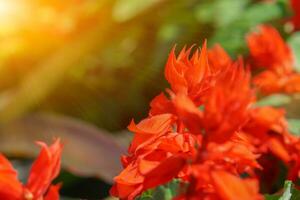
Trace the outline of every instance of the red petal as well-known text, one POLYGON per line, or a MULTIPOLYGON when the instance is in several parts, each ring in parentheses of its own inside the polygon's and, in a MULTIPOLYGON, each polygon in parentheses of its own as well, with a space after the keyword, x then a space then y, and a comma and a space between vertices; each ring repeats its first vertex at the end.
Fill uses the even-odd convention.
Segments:
POLYGON ((254 180, 244 180, 229 173, 224 171, 216 171, 212 172, 212 177, 216 191, 216 192, 221 200, 235 200, 239 199, 244 200, 253 200, 264 199, 259 195, 258 190, 258 183, 254 180))
POLYGON ((186 163, 186 161, 183 157, 177 156, 170 156, 172 157, 168 158, 162 162, 153 170, 146 175, 145 174, 144 188, 149 189, 147 188, 152 188, 159 185, 163 184, 169 181, 173 178, 175 178, 182 169, 186 163))
POLYGON ((62 145, 59 139, 57 139, 49 148, 45 143, 39 142, 38 143, 42 148, 40 153, 38 157, 33 164, 32 168, 31 168, 26 188, 33 193, 36 198, 43 196, 47 190, 54 178, 56 178, 60 170, 61 156, 62 149, 62 145))
POLYGON ((128 127, 128 129, 132 132, 140 134, 157 134, 165 131, 169 129, 170 129, 172 123, 174 119, 174 116, 171 114, 163 114, 159 115, 153 116, 143 120, 138 124, 136 125, 133 120, 128 127))
POLYGON ((60 191, 61 186, 59 183, 58 185, 54 185, 50 186, 50 187, 45 197, 44 196, 44 200, 59 200, 60 198, 59 193, 59 189, 60 191))
POLYGON ((186 93, 187 91, 187 83, 184 77, 183 71, 185 66, 180 63, 181 62, 179 59, 183 57, 184 53, 185 55, 186 53, 184 49, 183 50, 178 57, 178 60, 177 59, 175 53, 175 47, 174 47, 171 52, 168 59, 165 69, 165 75, 166 79, 170 84, 174 92, 182 92, 186 93))
POLYGON ((19 198, 22 194, 23 190, 22 185, 18 180, 17 177, 17 173, 13 168, 9 161, 1 154, 0 155, 0 199, 11 200, 15 200, 19 198))

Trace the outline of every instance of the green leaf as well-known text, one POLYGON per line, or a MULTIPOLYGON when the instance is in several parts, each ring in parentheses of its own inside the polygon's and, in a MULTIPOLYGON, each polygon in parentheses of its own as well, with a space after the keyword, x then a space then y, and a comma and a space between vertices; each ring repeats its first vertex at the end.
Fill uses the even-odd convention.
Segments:
POLYGON ((288 125, 289 131, 295 135, 296 135, 300 136, 300 119, 287 119, 288 123, 288 125))
POLYGON ((216 11, 217 9, 218 13, 222 13, 222 17, 217 17, 217 26, 221 27, 225 27, 226 26, 232 22, 237 19, 244 13, 244 9, 249 2, 249 0, 238 0, 240 1, 232 0, 218 0, 216 6, 216 11))
POLYGON ((150 189, 146 191, 137 199, 140 200, 152 200, 153 198, 153 190, 150 189))
POLYGON ((286 181, 284 185, 284 191, 283 195, 278 199, 280 200, 291 200, 292 194, 292 182, 290 181, 286 181))
POLYGON ((286 13, 282 6, 282 4, 278 3, 268 3, 262 2, 264 3, 259 3, 253 4, 247 8, 243 10, 242 14, 235 20, 234 20, 229 24, 217 30, 215 36, 211 40, 212 43, 219 43, 231 54, 236 54, 237 52, 242 53, 242 50, 245 50, 245 36, 251 29, 259 24, 267 22, 284 17, 286 13))
POLYGON ((300 198, 300 191, 296 189, 291 181, 285 181, 284 188, 284 190, 282 194, 266 195, 265 194, 265 199, 268 200, 299 200, 300 198))
POLYGON ((265 195, 265 200, 278 200, 280 197, 277 195, 265 195))
POLYGON ((121 22, 123 22, 131 19, 142 12, 153 6, 162 1, 163 0, 143 0, 141 3, 141 0, 118 0, 114 6, 113 11, 113 17, 116 21, 121 22))
POLYGON ((291 97, 287 95, 281 94, 274 94, 269 96, 268 96, 259 100, 256 104, 256 106, 281 106, 287 104, 291 102, 291 97))
POLYGON ((153 193, 153 199, 169 200, 173 199, 172 198, 172 194, 170 188, 164 186, 161 186, 157 187, 153 193))
POLYGON ((166 184, 158 187, 152 190, 148 190, 141 195, 138 199, 139 200, 171 200, 178 195, 178 194, 180 187, 180 181, 177 179, 175 179, 166 184))
POLYGON ((215 1, 211 1, 204 3, 198 4, 200 5, 196 7, 195 11, 195 15, 198 20, 202 22, 209 23, 214 22, 218 27, 222 27, 226 26, 232 22, 237 19, 243 14, 244 10, 244 9, 249 2, 249 0, 238 0, 240 1, 232 0, 219 0, 215 1), (218 13, 222 13, 222 17, 219 17, 218 13))
POLYGON ((177 196, 178 194, 178 192, 180 188, 179 185, 180 187, 180 181, 178 179, 174 179, 174 180, 168 183, 167 186, 170 190, 173 196, 177 196))
POLYGON ((293 51, 295 60, 295 70, 299 72, 300 72, 300 32, 296 33, 294 33, 288 40, 288 42, 293 51))

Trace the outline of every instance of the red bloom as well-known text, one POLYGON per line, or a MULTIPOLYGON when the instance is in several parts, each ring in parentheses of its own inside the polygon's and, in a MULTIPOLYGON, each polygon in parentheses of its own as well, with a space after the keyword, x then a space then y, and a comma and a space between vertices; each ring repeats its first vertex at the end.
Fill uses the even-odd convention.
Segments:
POLYGON ((189 134, 181 134, 168 132, 169 134, 162 136, 158 136, 146 145, 143 145, 137 154, 123 158, 124 170, 114 179, 115 183, 110 192, 112 196, 117 196, 122 199, 132 200, 133 199, 142 192, 150 188, 152 188, 165 183, 178 176, 180 172, 184 167, 188 158, 192 159, 195 155, 195 151, 194 147, 197 141, 189 134))
POLYGON ((176 58, 175 52, 175 48, 172 50, 167 62, 165 70, 165 76, 167 80, 170 84, 173 92, 176 94, 180 93, 188 95, 193 101, 198 102, 198 101, 202 94, 206 91, 209 86, 209 82, 210 74, 207 56, 206 41, 201 50, 196 50, 196 52, 190 57, 191 48, 187 50, 184 48, 176 58))
MULTIPOLYGON (((201 51, 197 51, 190 57, 190 50, 183 49, 177 58, 173 49, 166 66, 165 75, 171 86, 171 90, 167 90, 169 98, 162 93, 153 99, 150 105, 151 109, 148 117, 137 124, 132 121, 128 128, 134 133, 134 138, 128 150, 129 155, 121 157, 124 169, 115 179, 115 183, 111 190, 111 194, 122 199, 133 199, 144 191, 165 183, 174 178, 179 178, 184 182, 188 183, 187 191, 180 195, 179 199, 233 200, 237 198, 259 200, 264 198, 259 194, 259 187, 255 172, 261 168, 257 161, 260 153, 271 153, 289 165, 294 160, 293 171, 298 171, 298 165, 295 158, 298 154, 288 155, 295 150, 288 145, 296 142, 289 136, 282 111, 265 108, 254 108, 250 107, 255 100, 253 92, 250 86, 250 73, 241 60, 234 62, 220 46, 216 46, 207 53, 205 44, 201 51), (240 178, 243 173, 251 178, 240 178)), ((270 70, 274 68, 272 63, 270 70)))
POLYGON ((53 145, 49 147, 45 144, 41 142, 38 142, 42 149, 38 157, 31 168, 27 184, 23 185, 17 178, 17 173, 7 159, 2 155, 0 155, 0 199, 11 200, 37 200, 41 199, 52 200, 58 200, 59 198, 58 192, 59 186, 50 186, 52 181, 56 178, 60 170, 60 163, 62 147, 60 140, 56 140, 53 145))
POLYGON ((219 76, 214 87, 211 90, 209 94, 205 97, 204 104, 204 119, 203 125, 206 131, 207 136, 210 141, 218 142, 222 142, 226 141, 245 123, 248 118, 248 111, 250 106, 254 99, 253 93, 250 87, 250 75, 249 71, 245 71, 243 64, 240 60, 237 63, 229 65, 226 70, 219 76))
POLYGON ((250 52, 250 56, 255 67, 262 67, 273 71, 279 73, 288 73, 292 71, 293 63, 293 56, 291 50, 281 37, 277 30, 270 26, 264 25, 258 27, 258 32, 253 32, 247 36, 247 40, 250 52))
MULTIPOLYGON (((177 118, 171 114, 159 114, 161 115, 150 116, 136 125, 132 120, 131 124, 128 127, 135 135, 128 151, 130 155, 122 157, 124 169, 115 179, 115 183, 111 190, 111 195, 116 196, 122 199, 133 199, 142 192, 148 189, 165 183, 178 176, 180 172, 184 167, 186 163, 186 160, 191 159, 196 155, 195 147, 197 142, 197 138, 190 134, 185 132, 175 132, 177 124, 177 118)), ((178 131, 183 129, 177 127, 178 131)))
POLYGON ((190 174, 189 185, 186 193, 177 199, 199 199, 218 200, 222 199, 227 200, 234 200, 238 197, 244 199, 263 199, 261 195, 258 193, 259 187, 257 180, 253 178, 241 179, 238 174, 247 173, 252 176, 254 173, 253 169, 260 168, 256 161, 257 156, 251 152, 251 144, 238 136, 232 143, 231 141, 221 144, 210 143, 205 150, 199 152, 200 156, 196 163, 188 167, 188 174, 190 174))
POLYGON ((269 26, 260 26, 258 32, 254 32, 248 35, 247 39, 250 52, 250 58, 253 66, 258 67, 262 67, 267 69, 255 76, 253 81, 255 85, 259 87, 264 93, 270 93, 281 92, 292 93, 300 91, 300 75, 295 73, 293 70, 294 61, 292 52, 288 45, 284 41, 281 37, 277 30, 269 26))
POLYGON ((275 172, 278 171, 278 166, 270 164, 270 162, 276 162, 280 161, 285 164, 288 170, 288 174, 287 178, 291 180, 296 180, 300 171, 300 141, 298 137, 291 135, 288 131, 287 123, 284 116, 285 112, 283 109, 277 109, 270 107, 262 107, 251 110, 250 119, 247 124, 243 127, 243 131, 248 139, 256 148, 256 152, 262 155, 262 157, 259 161, 264 170, 261 174, 261 182, 266 184, 267 188, 271 188, 273 179, 276 178, 275 172), (266 177, 268 178, 266 181, 266 177))
POLYGON ((265 154, 271 153, 279 158, 285 162, 287 162, 291 159, 287 149, 286 150, 285 141, 289 141, 290 139, 289 135, 287 131, 287 123, 284 117, 285 112, 281 109, 277 109, 270 107, 264 107, 258 108, 252 110, 248 123, 244 126, 243 130, 248 136, 251 141, 251 143, 257 147, 258 153, 265 154))

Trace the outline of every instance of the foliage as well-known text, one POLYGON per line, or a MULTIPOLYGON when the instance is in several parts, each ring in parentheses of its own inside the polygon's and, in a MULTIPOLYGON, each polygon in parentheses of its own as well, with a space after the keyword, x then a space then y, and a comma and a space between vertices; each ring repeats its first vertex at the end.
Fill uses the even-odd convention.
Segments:
POLYGON ((300 191, 296 189, 291 181, 286 181, 284 185, 284 190, 282 194, 268 195, 265 196, 266 200, 296 200, 300 198, 300 191))
POLYGON ((136 199, 138 200, 153 200, 157 199, 164 200, 171 200, 178 195, 178 193, 180 189, 180 181, 176 179, 173 180, 166 184, 165 185, 159 186, 157 188, 144 192, 141 196, 136 199))

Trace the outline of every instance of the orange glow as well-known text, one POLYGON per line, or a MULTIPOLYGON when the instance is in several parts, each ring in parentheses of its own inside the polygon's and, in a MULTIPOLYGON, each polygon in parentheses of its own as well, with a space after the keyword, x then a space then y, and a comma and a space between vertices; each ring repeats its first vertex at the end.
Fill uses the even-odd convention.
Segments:
POLYGON ((25 21, 29 16, 28 17, 29 6, 24 2, 26 1, 14 0, 0 0, 0 32, 3 34, 13 32, 19 28, 25 21))

